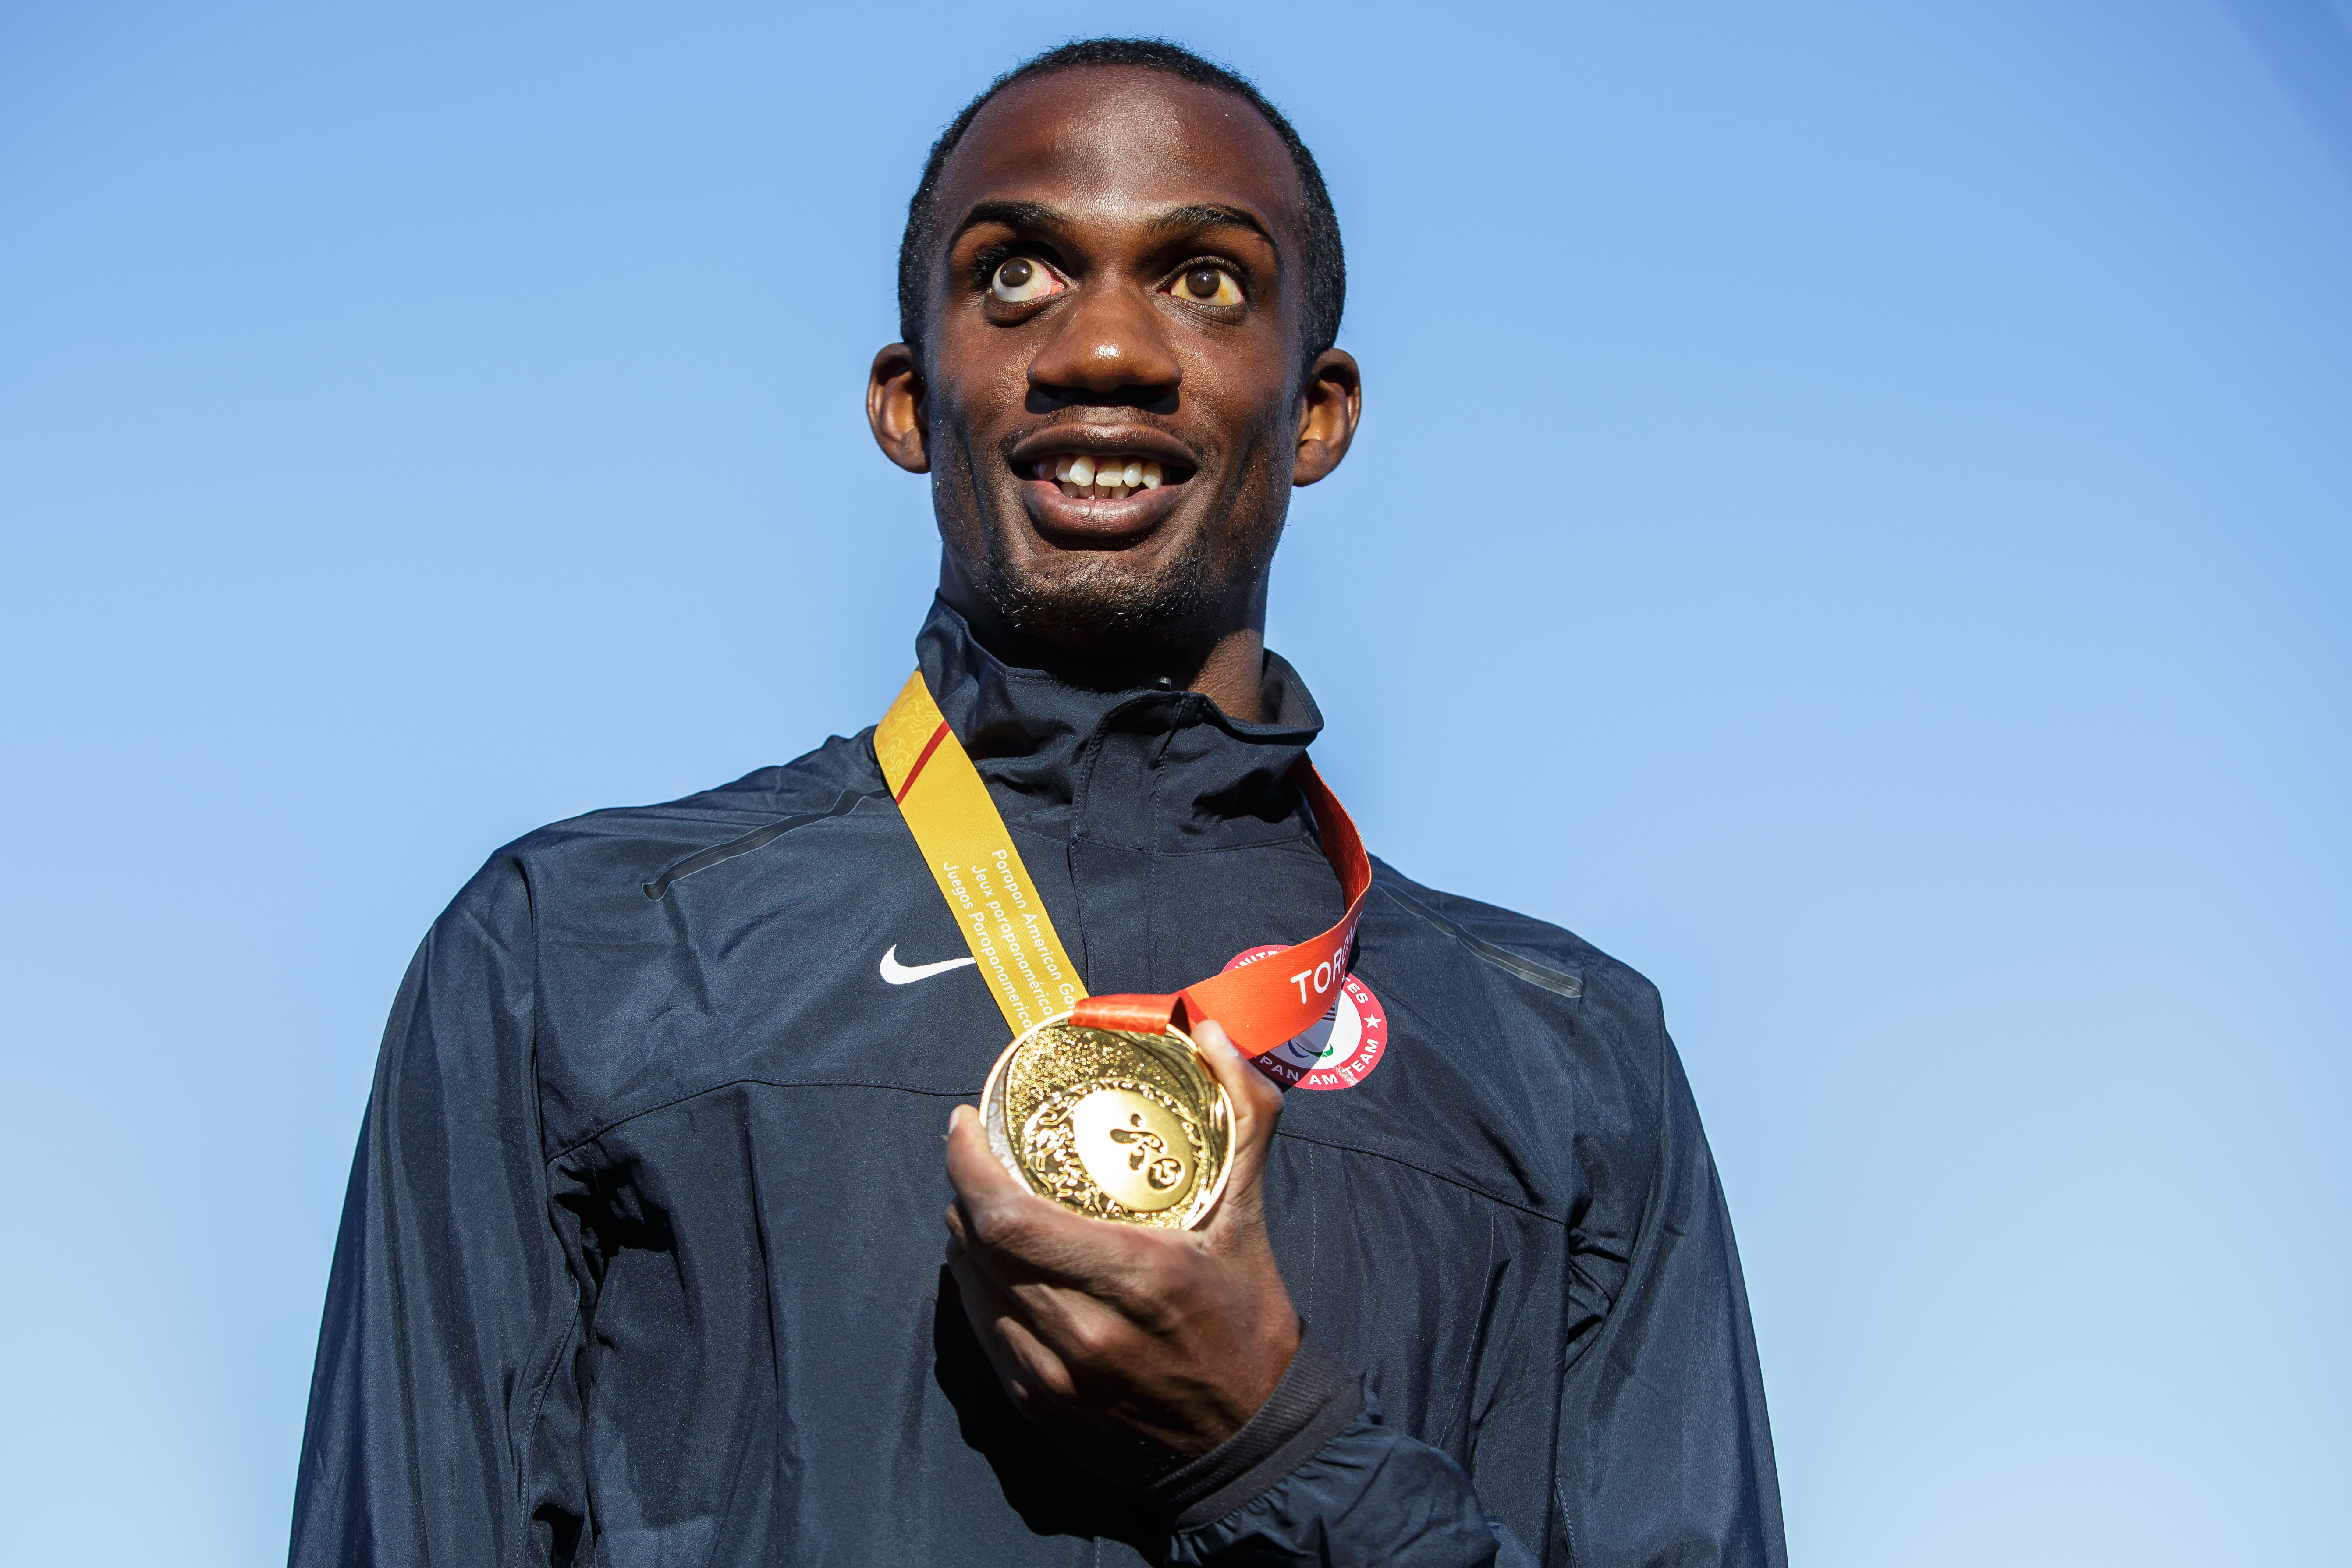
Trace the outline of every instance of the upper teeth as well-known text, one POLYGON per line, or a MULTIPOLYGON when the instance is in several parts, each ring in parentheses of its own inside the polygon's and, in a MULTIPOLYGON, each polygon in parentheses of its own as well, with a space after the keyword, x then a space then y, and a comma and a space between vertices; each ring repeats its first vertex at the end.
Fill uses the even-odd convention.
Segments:
POLYGON ((1157 488, 1163 480, 1160 462, 1131 456, 1111 454, 1103 456, 1063 455, 1040 462, 1040 476, 1058 481, 1065 494, 1075 499, 1120 499, 1136 490, 1157 488))

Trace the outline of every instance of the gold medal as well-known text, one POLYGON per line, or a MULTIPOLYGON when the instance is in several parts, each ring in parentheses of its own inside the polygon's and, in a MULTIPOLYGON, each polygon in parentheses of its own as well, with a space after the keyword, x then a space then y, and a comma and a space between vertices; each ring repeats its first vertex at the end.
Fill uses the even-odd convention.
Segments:
POLYGON ((1260 1058, 1298 1036, 1335 1005, 1371 882, 1370 866, 1351 821, 1302 755, 1291 767, 1348 897, 1341 921, 1317 936, 1168 995, 1090 996, 1055 929, 990 791, 918 671, 910 676, 872 737, 877 763, 948 907, 959 921, 982 982, 1016 1037, 990 1071, 981 1108, 992 1149, 1003 1164, 1030 1189, 1079 1214, 1132 1225, 1192 1229, 1207 1222, 1229 1176, 1234 1109, 1182 1026, 1213 1018, 1246 1057, 1260 1058))
POLYGON ((1190 1037, 1171 1026, 1163 1035, 1077 1025, 1066 1013, 1027 1030, 999 1058, 982 1091, 982 1110, 992 1149, 1004 1165, 1030 1189, 1081 1215, 1129 1224, 1187 1229, 1206 1223, 1230 1172, 1233 1108, 1226 1091, 1209 1072, 1190 1037))

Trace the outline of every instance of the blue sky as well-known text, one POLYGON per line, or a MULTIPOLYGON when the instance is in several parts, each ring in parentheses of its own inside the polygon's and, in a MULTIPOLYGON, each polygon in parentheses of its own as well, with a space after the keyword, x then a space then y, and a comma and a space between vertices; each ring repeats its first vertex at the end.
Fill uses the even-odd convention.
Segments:
POLYGON ((1295 506, 1269 627, 1332 718, 1318 757, 1380 853, 1413 877, 1565 923, 1661 984, 1740 1226, 1796 1556, 1811 1564, 2336 1563, 2352 1451, 2346 888, 2352 885, 2352 15, 2322 0, 1848 5, 982 9, 551 4, 166 6, 0 4, 0 716, 15 893, 0 915, 0 1161, 12 1221, 0 1301, 0 1561, 245 1564, 280 1553, 325 1268, 383 1011, 425 925, 493 847, 548 819, 703 788, 871 722, 903 678, 936 560, 925 490, 873 452, 858 408, 866 360, 895 333, 890 258, 927 142, 988 75, 1075 30, 1166 32, 1250 71, 1318 150, 1345 226, 1368 417, 1347 468, 1295 506))

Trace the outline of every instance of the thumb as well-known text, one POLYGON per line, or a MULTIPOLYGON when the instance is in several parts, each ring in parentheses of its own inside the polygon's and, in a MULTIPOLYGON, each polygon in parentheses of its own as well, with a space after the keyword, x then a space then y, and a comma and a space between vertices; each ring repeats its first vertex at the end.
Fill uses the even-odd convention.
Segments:
POLYGON ((1219 1224, 1229 1211, 1236 1218, 1254 1225, 1262 1222, 1261 1184, 1268 1149, 1284 1106, 1281 1089, 1240 1054, 1220 1025, 1213 1020, 1202 1020, 1192 1032, 1207 1068, 1231 1099, 1234 1112, 1232 1174, 1212 1226, 1219 1224))

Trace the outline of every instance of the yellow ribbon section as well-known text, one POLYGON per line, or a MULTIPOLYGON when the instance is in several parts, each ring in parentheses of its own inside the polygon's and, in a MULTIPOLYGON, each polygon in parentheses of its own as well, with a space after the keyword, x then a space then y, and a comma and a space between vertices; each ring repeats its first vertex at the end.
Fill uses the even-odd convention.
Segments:
POLYGON ((937 706, 919 669, 909 679, 875 732, 874 745, 886 779, 950 909, 957 914, 972 953, 1014 1036, 1075 1006, 1087 994, 982 778, 937 706))

